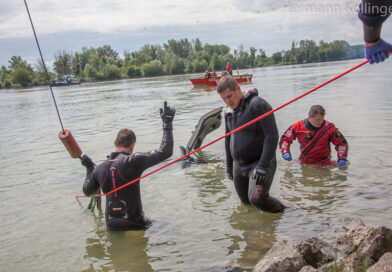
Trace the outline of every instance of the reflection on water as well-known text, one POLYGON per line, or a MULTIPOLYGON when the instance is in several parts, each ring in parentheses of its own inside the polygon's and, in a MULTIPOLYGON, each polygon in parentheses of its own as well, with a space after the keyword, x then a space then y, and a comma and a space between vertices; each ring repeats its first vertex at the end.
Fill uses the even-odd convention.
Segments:
POLYGON ((240 231, 242 235, 236 236, 231 236, 232 244, 229 248, 229 252, 240 252, 239 256, 237 260, 238 268, 241 268, 241 271, 252 271, 257 262, 271 247, 276 240, 275 229, 278 222, 282 215, 281 213, 269 214, 271 213, 263 213, 252 206, 248 205, 240 205, 233 213, 230 218, 230 223, 234 229, 240 231))
POLYGON ((334 203, 338 200, 342 200, 347 184, 345 181, 347 180, 347 172, 335 167, 320 167, 308 164, 304 165, 297 163, 291 163, 284 171, 284 176, 280 179, 281 193, 284 199, 289 202, 292 207, 300 208, 304 210, 312 211, 318 213, 327 213, 332 209, 334 209, 334 203))
MULTIPOLYGON (((107 232, 103 215, 94 215, 86 209, 89 199, 80 199, 81 206, 71 197, 52 185, 57 184, 72 192, 80 194, 85 172, 79 161, 70 158, 57 136, 60 128, 49 90, 44 87, 16 91, 4 89, 0 90, 0 161, 2 165, 0 195, 1 214, 0 229, 0 265, 3 271, 53 271, 54 267, 59 271, 251 271, 258 260, 276 241, 292 242, 314 236, 330 240, 340 229, 339 219, 344 216, 359 217, 367 224, 392 226, 392 206, 389 198, 392 193, 392 165, 389 148, 392 144, 391 108, 392 92, 390 85, 391 62, 364 67, 277 112, 275 116, 280 134, 294 122, 305 118, 311 104, 321 104, 327 109, 327 116, 344 134, 350 147, 348 158, 349 166, 343 169, 306 166, 284 161, 278 151, 278 167, 270 192, 290 207, 284 214, 267 214, 241 203, 230 180, 226 177, 224 144, 222 140, 208 147, 199 155, 206 163, 175 164, 141 181, 142 200, 146 216, 155 222, 148 230, 119 233, 107 232)), ((118 130, 125 127, 133 129, 137 136, 136 152, 144 152, 159 147, 162 131, 159 109, 164 100, 176 108, 174 131, 175 149, 171 159, 179 158, 181 153, 178 147, 187 143, 195 126, 203 114, 224 105, 214 90, 194 89, 188 79, 191 75, 172 76, 92 83, 53 89, 56 97, 65 127, 71 130, 83 151, 99 163, 113 150, 113 141, 118 130)), ((275 108, 358 63, 354 60, 334 63, 261 68, 244 71, 253 74, 253 84, 242 85, 243 90, 257 87, 261 96, 275 108)), ((224 135, 224 125, 206 137, 205 143, 224 135)), ((293 150, 293 157, 298 157, 298 149, 293 150)), ((334 149, 331 157, 336 158, 334 149)))
POLYGON ((95 222, 97 225, 96 230, 90 234, 91 236, 86 239, 86 253, 84 257, 89 262, 89 267, 84 269, 85 272, 90 271, 154 271, 149 263, 151 259, 147 254, 148 239, 145 234, 145 231, 119 232, 115 232, 107 231, 104 221, 104 217, 102 214, 96 218, 95 222))

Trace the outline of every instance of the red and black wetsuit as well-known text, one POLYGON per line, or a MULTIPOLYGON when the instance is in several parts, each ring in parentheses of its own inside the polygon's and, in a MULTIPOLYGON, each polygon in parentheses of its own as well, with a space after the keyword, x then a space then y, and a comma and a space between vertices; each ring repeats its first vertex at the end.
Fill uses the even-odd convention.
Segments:
MULTIPOLYGON (((273 180, 277 166, 275 154, 279 138, 278 131, 274 115, 272 114, 267 117, 225 138, 225 144, 227 164, 227 173, 233 178, 236 191, 241 201, 246 204, 251 204, 262 210, 270 212, 279 212, 284 209, 284 205, 278 200, 269 195, 269 190, 273 180), (256 166, 260 166, 266 169, 266 182, 262 185, 257 185, 256 180, 252 177, 252 173, 256 166)), ((272 110, 272 108, 265 99, 259 98, 257 88, 247 92, 241 100, 239 105, 236 109, 225 114, 226 133, 231 131, 272 110)))
MULTIPOLYGON (((162 141, 159 149, 143 153, 139 152, 131 155, 123 152, 114 152, 109 155, 107 161, 103 162, 97 166, 88 168, 87 173, 86 180, 83 186, 83 191, 87 196, 92 195, 100 188, 104 194, 109 192, 141 176, 144 170, 163 161, 171 156, 173 151, 173 140, 172 129, 164 128, 162 141)), ((113 230, 121 230, 142 229, 148 227, 150 221, 144 217, 140 189, 140 181, 124 188, 106 196, 106 205, 105 218, 108 229, 113 230)))
POLYGON ((290 144, 297 138, 300 145, 301 154, 299 158, 302 163, 324 164, 328 160, 330 160, 330 152, 331 154, 330 141, 334 144, 338 155, 338 159, 346 159, 348 152, 348 144, 344 137, 334 125, 334 124, 324 120, 323 124, 318 128, 312 126, 308 118, 297 122, 287 129, 282 136, 279 143, 282 154, 290 151, 290 144))

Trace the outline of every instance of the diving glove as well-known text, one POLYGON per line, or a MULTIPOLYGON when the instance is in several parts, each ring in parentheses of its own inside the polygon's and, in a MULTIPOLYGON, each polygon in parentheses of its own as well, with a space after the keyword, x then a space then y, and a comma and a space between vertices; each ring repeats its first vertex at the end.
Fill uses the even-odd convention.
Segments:
POLYGON ((175 109, 168 106, 167 105, 167 101, 164 101, 164 105, 162 110, 162 108, 160 108, 160 113, 163 123, 163 128, 166 129, 172 129, 172 122, 174 118, 175 113, 175 109))

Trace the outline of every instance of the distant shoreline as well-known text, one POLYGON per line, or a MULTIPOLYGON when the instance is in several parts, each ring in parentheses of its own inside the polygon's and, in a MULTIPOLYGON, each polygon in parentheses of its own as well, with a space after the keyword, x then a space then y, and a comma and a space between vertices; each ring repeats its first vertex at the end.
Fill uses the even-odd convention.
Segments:
MULTIPOLYGON (((128 78, 124 78, 104 80, 85 80, 80 83, 81 84, 73 84, 61 86, 52 86, 52 88, 56 87, 57 88, 72 86, 77 85, 82 85, 88 83, 94 83, 107 82, 114 81, 112 82, 131 79, 144 79, 162 77, 177 76, 186 75, 199 74, 201 79, 205 75, 202 73, 195 73, 191 72, 193 73, 175 74, 177 75, 169 74, 164 74, 148 76, 143 76, 128 78)), ((353 58, 351 59, 338 60, 330 61, 317 62, 298 64, 272 64, 265 66, 247 68, 241 69, 244 70, 262 68, 275 67, 279 67, 293 65, 293 66, 300 65, 320 64, 325 63, 329 63, 346 61, 358 59, 364 59, 362 58, 353 58)), ((37 85, 31 85, 23 87, 19 85, 14 85, 10 88, 3 88, 5 87, 0 88, 0 90, 2 89, 17 90, 21 90, 28 89, 36 87, 49 87, 49 85, 47 84, 41 84, 37 85)))

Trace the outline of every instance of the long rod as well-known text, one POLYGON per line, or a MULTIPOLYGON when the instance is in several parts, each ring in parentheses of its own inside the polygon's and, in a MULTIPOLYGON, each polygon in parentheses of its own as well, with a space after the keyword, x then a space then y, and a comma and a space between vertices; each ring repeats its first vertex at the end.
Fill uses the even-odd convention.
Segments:
MULTIPOLYGON (((193 151, 181 157, 166 164, 159 168, 148 173, 121 186, 104 194, 99 194, 93 196, 97 197, 102 196, 106 196, 122 189, 138 181, 171 165, 209 146, 224 138, 229 136, 258 121, 268 116, 281 109, 294 102, 315 91, 336 80, 342 77, 364 65, 370 61, 366 60, 361 63, 334 77, 330 79, 310 90, 289 101, 274 109, 258 117, 247 123, 228 133, 193 151)), ((71 195, 77 198, 86 197, 85 195, 76 195, 71 193, 71 195)), ((391 55, 392 51, 386 52, 391 55)))
POLYGON ((44 60, 39 43, 36 33, 33 23, 28 6, 26 0, 24 0, 25 5, 28 15, 31 25, 34 35, 39 52, 44 69, 47 81, 47 82, 49 85, 49 86, 53 100, 57 113, 60 123, 63 133, 64 135, 65 133, 65 132, 58 108, 55 97, 53 92, 52 87, 50 83, 50 79, 44 60))

